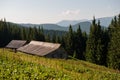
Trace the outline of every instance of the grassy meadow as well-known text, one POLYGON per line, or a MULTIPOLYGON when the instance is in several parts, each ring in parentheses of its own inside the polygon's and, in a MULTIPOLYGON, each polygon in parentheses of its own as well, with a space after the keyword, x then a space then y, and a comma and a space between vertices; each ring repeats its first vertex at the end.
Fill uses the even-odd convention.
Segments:
POLYGON ((57 59, 53 59, 41 57, 30 55, 23 53, 19 52, 15 53, 11 50, 5 49, 0 48, 0 79, 3 80, 120 80, 120 72, 117 70, 110 69, 103 66, 101 66, 84 61, 80 60, 73 60, 67 59, 69 60, 57 59))

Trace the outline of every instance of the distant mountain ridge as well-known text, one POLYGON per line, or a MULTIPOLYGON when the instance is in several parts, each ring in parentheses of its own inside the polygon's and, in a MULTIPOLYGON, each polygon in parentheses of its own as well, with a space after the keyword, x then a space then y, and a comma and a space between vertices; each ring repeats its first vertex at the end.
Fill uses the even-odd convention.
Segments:
POLYGON ((68 27, 70 24, 73 25, 77 24, 81 22, 88 21, 87 19, 82 19, 84 20, 63 20, 57 23, 56 24, 60 26, 68 27))
MULTIPOLYGON (((110 25, 111 21, 114 17, 105 17, 101 18, 97 18, 96 21, 100 20, 100 22, 101 26, 108 27, 110 25)), ((92 20, 89 21, 92 22, 92 20)))
POLYGON ((25 27, 43 27, 43 29, 50 30, 54 30, 67 31, 65 28, 56 24, 19 24, 25 27), (63 28, 64 28, 64 29, 63 30, 63 28))
MULTIPOLYGON (((39 27, 39 26, 44 28, 42 29, 51 30, 55 30, 64 31, 68 31, 69 30, 69 26, 66 27, 60 26, 56 24, 19 24, 25 27, 39 27)), ((82 22, 78 23, 74 25, 72 25, 73 30, 76 31, 79 25, 80 25, 82 31, 84 31, 88 33, 90 28, 91 23, 89 22, 82 22)))
POLYGON ((80 26, 83 33, 84 31, 88 33, 89 33, 90 29, 90 27, 91 23, 87 21, 85 22, 81 22, 74 25, 72 25, 73 30, 76 31, 78 28, 80 24, 80 26))
MULTIPOLYGON (((92 24, 92 20, 82 19, 84 20, 63 20, 57 23, 56 24, 60 26, 65 26, 66 27, 70 25, 70 24, 73 25, 77 24, 81 22, 91 22, 92 24)), ((102 26, 108 27, 111 22, 111 20, 114 18, 112 17, 104 17, 100 18, 97 18, 96 21, 100 20, 102 26)))
MULTIPOLYGON (((55 30, 64 31, 68 31, 69 29, 69 25, 72 25, 73 30, 76 31, 79 25, 80 25, 82 31, 84 31, 88 33, 89 33, 90 29, 90 26, 92 22, 92 20, 88 20, 84 19, 85 20, 64 20, 59 22, 55 24, 19 24, 25 27, 39 27, 39 26, 44 28, 42 29, 51 30, 55 30)), ((106 27, 108 27, 111 22, 111 20, 114 18, 112 17, 105 17, 101 18, 97 18, 96 21, 100 20, 101 24, 101 26, 106 27)))

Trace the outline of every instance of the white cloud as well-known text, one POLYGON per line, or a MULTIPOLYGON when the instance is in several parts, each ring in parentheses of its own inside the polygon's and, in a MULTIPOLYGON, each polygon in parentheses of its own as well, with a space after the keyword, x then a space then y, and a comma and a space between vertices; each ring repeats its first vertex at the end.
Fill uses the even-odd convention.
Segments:
POLYGON ((67 11, 63 11, 62 14, 62 15, 66 15, 64 16, 68 15, 72 16, 75 15, 79 15, 80 14, 80 10, 65 10, 67 11))

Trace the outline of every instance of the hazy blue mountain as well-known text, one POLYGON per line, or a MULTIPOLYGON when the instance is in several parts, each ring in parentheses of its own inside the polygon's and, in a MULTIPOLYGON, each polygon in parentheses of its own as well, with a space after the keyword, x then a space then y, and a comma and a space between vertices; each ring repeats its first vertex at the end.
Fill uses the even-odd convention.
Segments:
MULTIPOLYGON (((105 27, 108 27, 111 22, 111 20, 114 18, 112 17, 105 17, 101 18, 98 18, 96 19, 97 21, 100 20, 100 24, 105 27)), ((92 20, 89 21, 92 22, 92 20)))
POLYGON ((85 22, 81 22, 76 24, 72 26, 73 30, 77 31, 75 30, 77 30, 79 25, 80 25, 82 31, 84 32, 84 31, 88 33, 89 33, 90 29, 90 27, 91 23, 87 21, 85 22))
MULTIPOLYGON (((69 26, 66 27, 60 26, 56 24, 19 24, 25 27, 39 27, 39 26, 44 28, 42 29, 51 30, 55 30, 64 31, 68 31, 69 30, 69 26)), ((80 24, 82 31, 86 31, 88 34, 90 27, 91 23, 89 22, 81 22, 79 23, 78 23, 74 25, 72 25, 73 30, 75 30, 75 32, 80 24)))
MULTIPOLYGON (((44 28, 42 29, 51 30, 55 30, 64 31, 68 31, 69 30, 69 26, 71 23, 73 30, 75 30, 76 31, 79 25, 81 26, 81 30, 84 31, 86 31, 88 34, 90 30, 90 27, 92 20, 77 20, 79 21, 75 20, 65 20, 61 21, 56 24, 19 24, 26 27, 39 27, 39 26, 44 28)), ((113 17, 104 17, 102 18, 95 19, 98 21, 99 19, 101 23, 101 26, 108 27, 111 22, 111 21, 113 17)))
POLYGON ((54 30, 67 31, 69 29, 67 27, 63 27, 56 24, 19 24, 25 27, 39 27, 39 26, 44 28, 42 29, 50 30, 54 30))
MULTIPOLYGON (((72 25, 79 24, 81 22, 92 22, 92 20, 88 20, 85 19, 81 20, 63 20, 55 24, 62 26, 67 26, 71 24, 72 25)), ((101 18, 98 18, 96 19, 97 21, 100 20, 102 26, 108 27, 111 22, 111 21, 113 17, 105 17, 101 18)))
POLYGON ((22 24, 18 24, 23 26, 26 27, 33 27, 38 24, 34 24, 26 23, 20 23, 22 24))
POLYGON ((88 21, 85 19, 81 20, 63 20, 55 24, 57 24, 57 25, 66 27, 70 25, 70 24, 73 25, 77 24, 81 22, 88 21))
POLYGON ((41 24, 40 27, 41 25, 44 29, 51 30, 56 30, 63 31, 67 31, 68 29, 66 27, 60 26, 56 24, 41 24))

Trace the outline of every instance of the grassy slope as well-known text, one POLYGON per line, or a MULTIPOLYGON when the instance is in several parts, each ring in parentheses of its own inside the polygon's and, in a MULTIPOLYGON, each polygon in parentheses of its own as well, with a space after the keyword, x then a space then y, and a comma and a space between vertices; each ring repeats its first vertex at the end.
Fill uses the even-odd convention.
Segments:
POLYGON ((107 67, 99 66, 94 64, 79 60, 80 61, 70 60, 52 59, 45 58, 41 57, 35 56, 30 55, 18 52, 19 53, 15 53, 9 50, 6 50, 6 48, 3 52, 3 49, 0 49, 0 79, 9 79, 7 80, 19 79, 23 80, 30 79, 51 80, 55 79, 66 80, 120 80, 120 72, 115 70, 106 68, 107 67))

